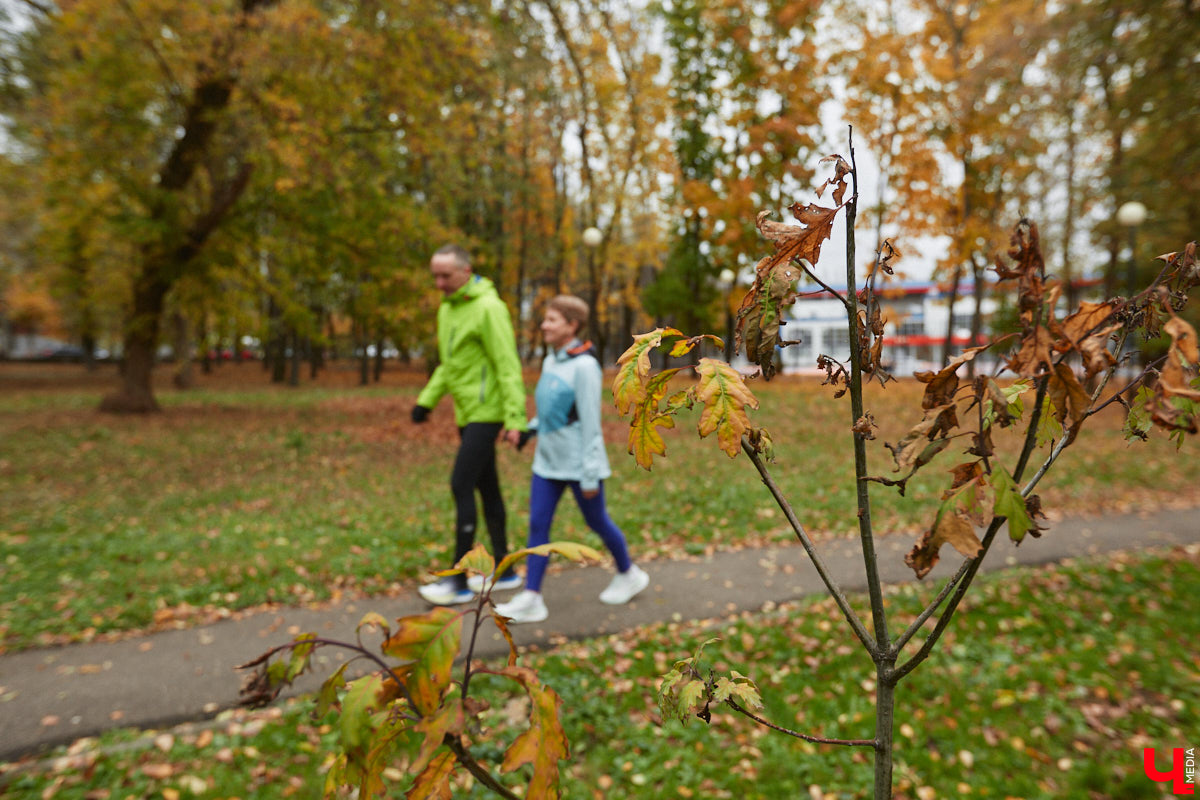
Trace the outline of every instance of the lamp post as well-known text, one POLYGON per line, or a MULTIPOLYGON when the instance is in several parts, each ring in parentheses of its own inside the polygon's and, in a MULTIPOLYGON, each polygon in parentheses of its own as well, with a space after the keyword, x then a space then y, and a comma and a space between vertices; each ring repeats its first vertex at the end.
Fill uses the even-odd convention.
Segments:
POLYGON ((734 331, 732 301, 732 292, 737 280, 737 274, 729 268, 721 269, 718 278, 718 286, 723 295, 722 299, 725 313, 725 343, 724 354, 726 362, 732 362, 734 350, 734 331))
POLYGON ((586 250, 589 287, 589 295, 586 300, 592 305, 593 321, 594 330, 601 336, 598 340, 601 350, 601 357, 603 357, 604 337, 599 322, 607 317, 607 309, 601 309, 601 289, 596 259, 596 251, 603 241, 603 233, 596 227, 590 226, 581 233, 581 240, 586 250))
POLYGON ((1132 297, 1136 289, 1136 242, 1138 229, 1145 221, 1147 217, 1147 207, 1139 201, 1130 201, 1121 205, 1117 210, 1116 217, 1118 224, 1128 230, 1129 244, 1130 253, 1126 271, 1126 292, 1128 297, 1132 297))

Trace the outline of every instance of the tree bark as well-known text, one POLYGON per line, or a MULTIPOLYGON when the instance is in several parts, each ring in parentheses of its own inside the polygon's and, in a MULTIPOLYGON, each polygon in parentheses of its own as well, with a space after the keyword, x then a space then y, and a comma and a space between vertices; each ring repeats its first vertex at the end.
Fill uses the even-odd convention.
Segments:
MULTIPOLYGON (((184 107, 180 128, 182 132, 157 172, 154 198, 148 216, 153 226, 164 231, 158 241, 141 249, 141 263, 135 278, 131 317, 125 333, 125 361, 117 391, 102 399, 100 410, 121 413, 144 413, 161 410, 154 396, 152 380, 155 353, 167 293, 199 254, 208 238, 221 224, 249 183, 252 166, 243 162, 233 176, 215 176, 208 208, 192 219, 179 214, 180 200, 209 151, 237 81, 237 63, 232 56, 236 32, 246 25, 242 17, 226 35, 213 41, 214 70, 201 72, 184 107)), ((246 16, 265 6, 273 4, 274 0, 242 0, 241 11, 246 16)))
POLYGON ((195 378, 193 370, 192 342, 188 320, 182 313, 177 311, 172 316, 172 321, 174 337, 174 350, 176 358, 176 368, 172 378, 174 385, 181 389, 191 389, 195 384, 195 378))
POLYGON ((132 315, 125 334, 123 360, 118 389, 104 398, 100 406, 101 411, 115 413, 146 413, 160 411, 152 386, 152 375, 161 319, 168 287, 165 283, 147 275, 156 272, 153 266, 156 259, 148 254, 144 261, 147 265, 134 289, 132 315))

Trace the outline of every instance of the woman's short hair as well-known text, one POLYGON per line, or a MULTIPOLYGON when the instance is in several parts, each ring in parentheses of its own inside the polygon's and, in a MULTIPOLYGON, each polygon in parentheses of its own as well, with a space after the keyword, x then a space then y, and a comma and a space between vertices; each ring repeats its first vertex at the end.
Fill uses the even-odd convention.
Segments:
POLYGON ((577 332, 582 332, 587 325, 589 317, 589 307, 586 301, 576 296, 563 294, 555 297, 548 302, 547 309, 553 309, 563 316, 567 321, 578 324, 577 332))

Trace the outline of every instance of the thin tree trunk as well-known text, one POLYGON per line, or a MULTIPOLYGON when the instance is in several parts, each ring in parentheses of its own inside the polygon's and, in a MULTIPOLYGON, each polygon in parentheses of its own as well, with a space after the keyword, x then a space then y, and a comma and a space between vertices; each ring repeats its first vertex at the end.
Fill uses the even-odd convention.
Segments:
POLYGON ((192 352, 193 347, 188 320, 182 312, 177 311, 171 316, 173 331, 173 344, 176 360, 176 368, 172 378, 173 384, 179 389, 189 389, 195 386, 192 352))
POLYGON ((289 333, 288 340, 291 344, 291 352, 288 360, 290 365, 289 376, 289 385, 296 388, 299 384, 299 377, 302 358, 300 350, 300 339, 298 334, 294 328, 289 333))
POLYGON ((957 302, 962 278, 962 267, 961 263, 955 266, 952 278, 948 303, 948 317, 942 355, 942 365, 944 366, 950 362, 953 345, 952 341, 955 327, 954 307, 957 302))

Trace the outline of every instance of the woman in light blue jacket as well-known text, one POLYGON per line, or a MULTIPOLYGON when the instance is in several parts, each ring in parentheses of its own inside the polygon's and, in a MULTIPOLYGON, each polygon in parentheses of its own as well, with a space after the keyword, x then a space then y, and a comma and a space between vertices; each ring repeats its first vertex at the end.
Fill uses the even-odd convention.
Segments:
MULTIPOLYGON (((549 349, 535 393, 538 417, 529 425, 537 434, 530 499, 530 524, 528 547, 549 543, 554 512, 565 490, 570 488, 589 528, 598 534, 615 559, 618 573, 600 596, 602 602, 615 605, 626 603, 649 585, 649 575, 631 562, 623 533, 610 519, 605 504, 603 481, 611 475, 601 429, 602 370, 590 342, 581 342, 578 336, 587 323, 589 308, 581 298, 563 294, 550 301, 540 328, 549 349)), ((497 606, 497 612, 515 622, 535 622, 545 620, 549 614, 540 590, 548 559, 543 556, 529 556, 524 589, 510 601, 497 606)))

